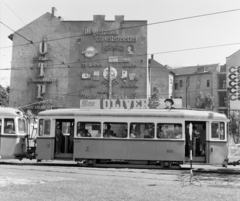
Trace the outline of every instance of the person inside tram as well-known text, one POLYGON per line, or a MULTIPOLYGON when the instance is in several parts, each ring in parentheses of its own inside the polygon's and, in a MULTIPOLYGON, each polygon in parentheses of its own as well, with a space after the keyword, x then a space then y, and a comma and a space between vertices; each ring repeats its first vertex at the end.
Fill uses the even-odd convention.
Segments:
POLYGON ((84 129, 81 133, 81 137, 92 137, 90 133, 89 133, 87 129, 84 129))
POLYGON ((158 128, 157 137, 160 138, 166 138, 166 135, 165 130, 163 125, 159 125, 158 128))
POLYGON ((136 138, 137 137, 137 133, 136 133, 135 129, 131 123, 130 128, 130 138, 136 138))
POLYGON ((201 155, 205 155, 206 143, 206 126, 207 125, 203 124, 202 129, 200 133, 200 149, 201 155))
POLYGON ((104 137, 110 137, 112 133, 111 126, 110 124, 107 124, 107 128, 104 132, 104 137))
POLYGON ((15 132, 12 127, 12 125, 7 125, 4 130, 4 133, 10 134, 14 134, 15 132))
POLYGON ((178 124, 176 124, 174 125, 174 129, 173 136, 171 136, 175 139, 181 139, 182 137, 182 131, 178 124))
POLYGON ((73 147, 74 131, 74 127, 73 124, 70 128, 69 142, 69 150, 72 151, 73 147))
POLYGON ((61 125, 57 124, 55 131, 56 146, 56 153, 61 153, 62 140, 63 136, 62 132, 61 131, 60 126, 61 125))

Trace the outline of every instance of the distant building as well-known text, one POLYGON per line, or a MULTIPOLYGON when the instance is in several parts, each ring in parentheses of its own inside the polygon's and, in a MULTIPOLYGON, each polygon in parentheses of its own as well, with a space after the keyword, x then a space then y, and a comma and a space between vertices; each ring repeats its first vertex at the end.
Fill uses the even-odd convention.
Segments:
POLYGON ((39 111, 51 108, 68 107, 79 107, 81 99, 129 98, 148 98, 149 92, 147 62, 147 21, 128 21, 124 20, 124 16, 117 15, 113 21, 105 20, 105 15, 95 15, 93 21, 63 21, 61 17, 56 17, 54 8, 52 13, 47 13, 25 26, 8 37, 13 41, 12 64, 10 88, 11 88, 9 104, 16 107, 25 106, 25 109, 31 109, 35 114, 39 111), (108 83, 111 78, 111 85, 108 83))
POLYGON ((173 98, 173 88, 174 78, 174 74, 172 70, 173 69, 168 66, 165 66, 161 64, 154 60, 153 55, 150 60, 149 58, 149 79, 150 85, 151 97, 158 96, 159 99, 173 98))
POLYGON ((183 106, 190 108, 196 108, 196 99, 197 93, 201 92, 204 94, 210 94, 214 98, 215 110, 219 112, 227 114, 227 100, 226 77, 226 65, 221 66, 220 64, 208 64, 210 65, 191 66, 172 69, 175 74, 174 79, 174 97, 181 97, 183 101, 183 106))

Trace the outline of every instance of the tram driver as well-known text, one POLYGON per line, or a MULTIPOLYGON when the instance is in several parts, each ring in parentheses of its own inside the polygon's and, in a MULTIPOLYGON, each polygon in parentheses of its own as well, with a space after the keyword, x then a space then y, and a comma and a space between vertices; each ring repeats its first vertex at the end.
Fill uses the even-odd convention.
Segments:
POLYGON ((15 133, 12 127, 12 125, 7 125, 4 130, 4 133, 10 134, 14 134, 15 133))

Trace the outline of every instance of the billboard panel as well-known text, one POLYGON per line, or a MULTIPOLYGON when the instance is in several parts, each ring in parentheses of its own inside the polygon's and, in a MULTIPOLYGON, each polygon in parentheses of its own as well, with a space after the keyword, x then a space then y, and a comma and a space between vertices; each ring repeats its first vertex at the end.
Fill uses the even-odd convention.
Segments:
POLYGON ((169 109, 182 108, 182 99, 117 99, 104 99, 98 100, 100 99, 95 99, 93 100, 80 100, 80 108, 83 109, 169 109))
POLYGON ((232 66, 227 68, 227 86, 229 90, 229 96, 230 110, 240 110, 240 66, 232 66))

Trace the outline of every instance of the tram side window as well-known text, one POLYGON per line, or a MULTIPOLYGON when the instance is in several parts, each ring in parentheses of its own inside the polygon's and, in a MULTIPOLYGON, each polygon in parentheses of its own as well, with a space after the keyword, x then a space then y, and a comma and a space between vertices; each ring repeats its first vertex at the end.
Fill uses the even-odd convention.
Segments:
POLYGON ((104 122, 103 127, 103 137, 106 138, 127 138, 127 135, 128 131, 127 133, 128 124, 124 122, 104 122))
POLYGON ((51 123, 50 125, 51 121, 48 119, 46 120, 44 120, 44 134, 46 135, 50 135, 50 130, 51 126, 50 128, 51 123))
POLYGON ((26 134, 27 130, 26 127, 26 123, 25 119, 20 119, 19 117, 18 122, 18 132, 21 134, 26 134))
POLYGON ((50 135, 50 129, 51 121, 48 119, 44 120, 46 119, 40 119, 39 122, 39 136, 48 135, 50 135))
POLYGON ((131 123, 130 126, 130 138, 154 138, 155 127, 154 123, 131 123))
POLYGON ((14 119, 10 118, 6 118, 5 120, 4 118, 4 133, 9 134, 15 134, 15 126, 14 119))
POLYGON ((0 135, 2 131, 2 120, 0 118, 0 135))
POLYGON ((77 122, 77 137, 101 137, 101 122, 77 122))
POLYGON ((182 124, 174 124, 162 123, 158 123, 157 126, 157 138, 164 139, 181 139, 182 137, 182 124))
POLYGON ((224 122, 212 122, 211 127, 212 129, 211 138, 223 140, 225 140, 225 126, 224 122))

